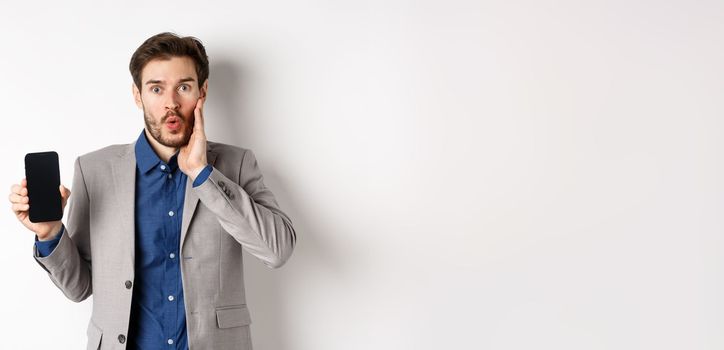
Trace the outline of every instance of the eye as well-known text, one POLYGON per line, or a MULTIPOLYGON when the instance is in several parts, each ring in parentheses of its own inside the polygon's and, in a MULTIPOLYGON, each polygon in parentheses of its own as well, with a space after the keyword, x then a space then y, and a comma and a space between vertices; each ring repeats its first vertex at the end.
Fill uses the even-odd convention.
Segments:
POLYGON ((161 88, 157 86, 155 86, 151 88, 151 90, 152 92, 157 94, 161 92, 161 88))
POLYGON ((184 91, 189 91, 190 89, 189 85, 183 84, 179 86, 178 90, 181 91, 186 92, 184 91))

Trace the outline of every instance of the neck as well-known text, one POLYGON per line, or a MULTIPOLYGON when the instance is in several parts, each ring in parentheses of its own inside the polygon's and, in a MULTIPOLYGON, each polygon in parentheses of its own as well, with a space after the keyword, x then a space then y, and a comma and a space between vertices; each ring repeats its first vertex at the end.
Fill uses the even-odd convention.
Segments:
POLYGON ((161 159, 168 164, 170 158, 179 150, 179 148, 175 148, 162 145, 156 139, 152 137, 148 130, 144 128, 145 135, 151 147, 158 156, 161 159))

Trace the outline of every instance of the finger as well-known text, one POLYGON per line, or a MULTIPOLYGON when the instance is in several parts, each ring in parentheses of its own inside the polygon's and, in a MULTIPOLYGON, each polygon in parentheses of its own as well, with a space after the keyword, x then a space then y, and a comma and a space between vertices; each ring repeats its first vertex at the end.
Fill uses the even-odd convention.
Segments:
POLYGON ((196 104, 195 109, 196 110, 203 111, 203 106, 205 102, 205 97, 199 97, 196 104))
POLYGON ((22 187, 19 185, 16 184, 11 187, 11 194, 14 194, 22 196, 27 196, 27 188, 22 187))
POLYGON ((30 210, 29 209, 29 204, 15 203, 12 206, 12 210, 17 213, 30 210))
POLYGON ((69 189, 66 188, 62 185, 60 185, 60 189, 62 200, 62 207, 64 208, 66 205, 69 197, 71 193, 69 189))
POLYGON ((62 185, 59 186, 59 187, 61 194, 62 198, 64 199, 68 199, 71 194, 71 191, 64 186, 62 185))
POLYGON ((205 101, 205 97, 204 97, 197 99, 196 107, 194 111, 195 120, 194 123, 194 131, 199 131, 203 132, 204 128, 203 110, 203 106, 205 101))
POLYGON ((13 193, 9 197, 10 202, 13 203, 19 203, 23 204, 25 203, 29 203, 29 197, 25 196, 21 196, 13 193))
POLYGON ((21 179, 20 188, 18 192, 20 195, 27 196, 28 192, 27 187, 27 182, 26 178, 21 179))

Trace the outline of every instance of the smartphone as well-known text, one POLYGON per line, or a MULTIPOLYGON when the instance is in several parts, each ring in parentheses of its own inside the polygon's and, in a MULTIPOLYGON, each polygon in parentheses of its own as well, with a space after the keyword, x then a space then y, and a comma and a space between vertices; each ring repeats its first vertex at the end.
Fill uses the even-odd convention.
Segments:
POLYGON ((59 188, 60 184, 60 176, 58 156, 57 152, 49 151, 51 152, 28 153, 25 157, 25 170, 30 208, 29 211, 29 220, 35 223, 61 220, 63 215, 62 208, 62 200, 59 188))

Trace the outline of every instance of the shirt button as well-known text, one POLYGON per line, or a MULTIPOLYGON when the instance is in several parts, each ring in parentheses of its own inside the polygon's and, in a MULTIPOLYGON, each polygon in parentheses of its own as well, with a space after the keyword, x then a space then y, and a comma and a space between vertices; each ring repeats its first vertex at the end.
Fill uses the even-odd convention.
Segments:
POLYGON ((172 217, 174 214, 174 212, 173 211, 169 211, 168 214, 168 215, 172 217))
POLYGON ((160 166, 161 170, 165 170, 166 168, 166 166, 164 165, 162 165, 160 166))
POLYGON ((119 334, 121 335, 118 335, 118 339, 119 343, 124 344, 126 340, 126 338, 123 334, 119 334))
POLYGON ((172 260, 173 259, 175 258, 175 254, 174 253, 170 253, 169 256, 172 260))
POLYGON ((167 342, 170 346, 171 345, 174 343, 173 339, 168 339, 167 342))
POLYGON ((125 281, 125 285, 126 289, 131 289, 132 287, 132 282, 130 280, 126 280, 128 281, 125 281))
POLYGON ((174 296, 170 295, 169 294, 168 299, 169 301, 173 301, 174 300, 174 296))
POLYGON ((168 174, 167 176, 169 180, 170 179, 172 178, 172 174, 168 174))

